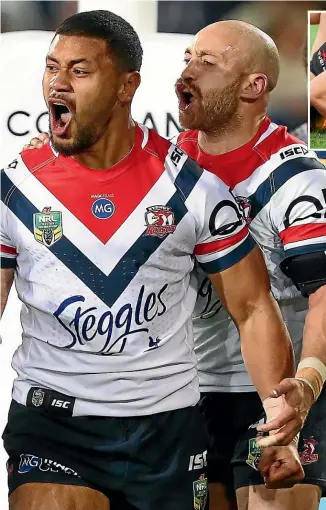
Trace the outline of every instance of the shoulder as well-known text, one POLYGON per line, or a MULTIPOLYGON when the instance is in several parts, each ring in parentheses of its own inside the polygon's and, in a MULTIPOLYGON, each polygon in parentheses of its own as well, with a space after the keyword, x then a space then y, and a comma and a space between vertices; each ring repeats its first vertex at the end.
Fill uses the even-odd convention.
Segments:
POLYGON ((48 143, 40 149, 32 149, 23 151, 1 170, 1 197, 3 202, 7 203, 15 191, 20 188, 21 185, 38 170, 45 167, 53 161, 56 157, 48 143))

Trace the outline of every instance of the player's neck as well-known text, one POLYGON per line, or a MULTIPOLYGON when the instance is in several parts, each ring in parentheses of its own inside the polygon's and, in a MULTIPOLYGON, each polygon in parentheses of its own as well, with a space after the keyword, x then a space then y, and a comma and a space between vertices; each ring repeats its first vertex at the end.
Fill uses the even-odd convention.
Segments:
POLYGON ((266 112, 252 116, 244 115, 241 119, 241 121, 229 126, 224 130, 219 133, 206 133, 202 131, 199 131, 198 140, 199 147, 208 154, 214 155, 223 154, 234 150, 246 144, 254 137, 261 125, 261 124, 266 116, 266 112))
POLYGON ((113 118, 102 137, 87 151, 73 156, 76 161, 91 169, 98 170, 108 169, 116 164, 129 154, 135 141, 136 131, 135 123, 130 116, 127 118, 113 118))

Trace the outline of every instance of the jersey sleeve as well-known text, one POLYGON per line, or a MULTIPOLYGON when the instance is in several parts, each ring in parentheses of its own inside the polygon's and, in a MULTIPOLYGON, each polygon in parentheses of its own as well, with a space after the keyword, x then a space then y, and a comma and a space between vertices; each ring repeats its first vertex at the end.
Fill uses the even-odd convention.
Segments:
POLYGON ((311 152, 302 157, 298 157, 291 160, 288 165, 284 166, 283 170, 274 176, 273 183, 275 192, 271 201, 270 213, 272 222, 278 234, 284 249, 284 258, 321 251, 326 251, 326 167, 315 157, 315 153, 311 152))
MULTIPOLYGON (((1 268, 16 268, 16 263, 17 251, 15 246, 13 242, 10 237, 8 230, 8 209, 5 203, 6 196, 1 196, 1 221, 0 242, 1 268)), ((1 185, 2 183, 2 174, 1 176, 1 185)), ((3 193, 3 185, 1 190, 3 193)), ((1 174, 4 172, 2 170, 1 174)))
POLYGON ((205 171, 202 177, 203 181, 203 194, 202 198, 203 204, 202 212, 200 220, 200 231, 198 235, 194 253, 199 263, 205 272, 209 274, 213 274, 227 269, 238 263, 241 260, 254 248, 255 244, 249 233, 246 223, 233 196, 226 185, 217 177, 211 173, 205 171))

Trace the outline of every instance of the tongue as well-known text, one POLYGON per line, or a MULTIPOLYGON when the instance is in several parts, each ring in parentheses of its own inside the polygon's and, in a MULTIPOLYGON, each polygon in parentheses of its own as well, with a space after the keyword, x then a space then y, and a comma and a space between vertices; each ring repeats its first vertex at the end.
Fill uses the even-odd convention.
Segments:
POLYGON ((62 124, 67 124, 71 118, 72 115, 71 112, 66 112, 68 113, 62 113, 60 116, 60 120, 62 124))

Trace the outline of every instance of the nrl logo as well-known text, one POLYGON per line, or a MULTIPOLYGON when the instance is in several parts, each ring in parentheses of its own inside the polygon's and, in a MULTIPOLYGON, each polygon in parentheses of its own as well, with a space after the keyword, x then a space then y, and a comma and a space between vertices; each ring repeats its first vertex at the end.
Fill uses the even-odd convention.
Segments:
POLYGON ((162 238, 168 234, 170 234, 174 232, 176 228, 174 224, 175 220, 175 216, 170 206, 152 206, 147 208, 145 214, 145 220, 147 227, 145 234, 146 235, 156 236, 162 238))
POLYGON ((34 390, 32 396, 32 404, 36 407, 38 407, 42 405, 43 403, 45 394, 43 390, 41 389, 36 389, 38 390, 34 390))
POLYGON ((33 214, 33 218, 34 238, 40 243, 48 247, 50 247, 57 242, 61 238, 63 234, 62 225, 62 213, 58 211, 51 211, 51 207, 44 207, 41 213, 37 213, 33 214))

